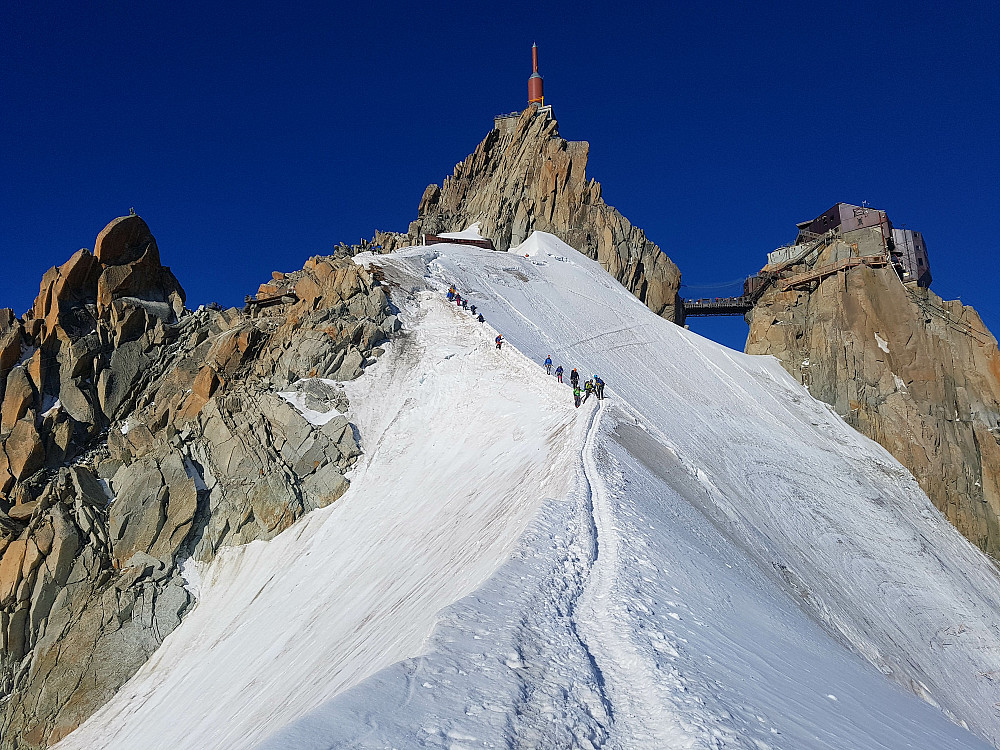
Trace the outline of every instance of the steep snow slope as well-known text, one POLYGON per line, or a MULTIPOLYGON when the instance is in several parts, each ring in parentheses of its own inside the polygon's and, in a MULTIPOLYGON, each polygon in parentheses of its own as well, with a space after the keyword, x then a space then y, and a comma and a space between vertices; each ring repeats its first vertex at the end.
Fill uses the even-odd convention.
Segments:
POLYGON ((197 606, 116 699, 58 745, 62 748, 243 748, 322 701, 396 661, 421 651, 439 610, 478 587, 506 557, 545 497, 565 497, 573 471, 573 414, 558 397, 563 393, 555 383, 536 376, 535 367, 522 358, 499 355, 470 318, 431 294, 407 320, 414 333, 398 342, 361 381, 348 384, 352 421, 359 425, 365 457, 347 493, 333 505, 314 513, 276 539, 226 551, 203 573, 197 606))
POLYGON ((276 539, 222 556, 207 573, 198 606, 120 696, 59 747, 229 748, 535 747, 698 748, 984 748, 990 745, 945 718, 945 713, 996 745, 1000 642, 996 630, 1000 583, 991 565, 944 521, 902 467, 797 386, 773 360, 734 353, 657 318, 592 262, 550 236, 536 234, 516 254, 442 245, 375 258, 402 288, 394 294, 412 335, 351 389, 352 404, 367 454, 346 496, 276 539), (605 377, 609 399, 574 410, 569 392, 520 353, 605 377), (479 306, 490 323, 481 326, 442 300, 450 282, 479 306), (516 348, 492 349, 495 328, 516 348))
MULTIPOLYGON (((607 414, 587 440, 596 458, 578 494, 593 498, 600 552, 574 623, 596 664, 595 684, 614 712, 611 735, 624 747, 661 747, 683 735, 691 746, 711 746, 712 738, 753 746, 790 747, 947 747, 945 739, 927 734, 941 716, 902 692, 867 663, 996 744, 999 643, 996 627, 1000 587, 995 569, 942 518, 903 468, 876 444, 864 439, 792 381, 774 360, 735 353, 658 319, 588 260, 552 237, 538 233, 510 255, 444 246, 410 249, 387 259, 413 287, 455 284, 512 344, 539 363, 547 356, 588 376, 596 371, 609 383, 607 414), (608 607, 586 617, 603 600, 608 607)), ((434 709, 441 717, 461 715, 464 688, 457 688, 455 706, 434 709)), ((386 723, 368 695, 357 699, 380 725, 386 723)), ((387 740, 406 735, 407 725, 387 731, 387 740)))

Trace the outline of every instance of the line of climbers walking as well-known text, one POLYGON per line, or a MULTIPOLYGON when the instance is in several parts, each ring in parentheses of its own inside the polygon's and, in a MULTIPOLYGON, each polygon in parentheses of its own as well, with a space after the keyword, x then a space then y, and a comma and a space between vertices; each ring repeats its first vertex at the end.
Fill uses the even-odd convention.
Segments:
MULTIPOLYGON (((451 285, 447 294, 447 299, 454 302, 464 310, 468 310, 473 315, 477 315, 476 320, 481 323, 485 323, 485 319, 481 313, 477 314, 477 305, 469 305, 467 298, 462 298, 457 291, 455 286, 451 285)), ((499 341, 497 347, 500 348, 499 341)))
MULTIPOLYGON (((583 389, 579 388, 579 374, 574 367, 570 374, 570 383, 573 389, 574 403, 577 408, 589 398, 592 392, 599 401, 604 399, 604 381, 597 375, 585 381, 583 389)), ((457 291, 455 285, 451 285, 447 293, 447 299, 454 302, 464 310, 469 310, 473 315, 477 315, 476 320, 481 323, 485 323, 485 319, 481 313, 476 313, 477 305, 469 305, 467 299, 463 299, 457 291)), ((543 362, 547 376, 553 374, 553 362, 549 354, 543 362)), ((564 368, 559 364, 554 373, 559 383, 563 383, 564 368)), ((505 341, 501 333, 495 337, 496 350, 500 351, 505 341)))
MULTIPOLYGON (((604 382, 596 373, 593 378, 585 381, 582 391, 579 385, 579 374, 574 367, 570 374, 570 381, 573 391, 575 408, 579 406, 588 399, 591 394, 595 394, 598 400, 604 400, 604 382)), ((551 375, 553 364, 550 354, 543 363, 547 375, 551 375)), ((559 383, 563 383, 563 368, 560 364, 555 370, 555 375, 559 383)))

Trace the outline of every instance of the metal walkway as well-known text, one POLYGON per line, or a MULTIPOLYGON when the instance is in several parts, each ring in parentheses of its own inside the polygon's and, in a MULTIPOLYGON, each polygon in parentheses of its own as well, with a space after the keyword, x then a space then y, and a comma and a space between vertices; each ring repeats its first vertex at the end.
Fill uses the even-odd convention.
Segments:
POLYGON ((846 269, 862 265, 874 268, 886 266, 889 261, 883 256, 872 256, 850 257, 837 262, 818 267, 806 272, 779 281, 779 291, 785 291, 799 285, 822 279, 846 269))
POLYGON ((744 315, 754 307, 754 300, 749 296, 736 297, 683 300, 684 317, 727 316, 744 315))

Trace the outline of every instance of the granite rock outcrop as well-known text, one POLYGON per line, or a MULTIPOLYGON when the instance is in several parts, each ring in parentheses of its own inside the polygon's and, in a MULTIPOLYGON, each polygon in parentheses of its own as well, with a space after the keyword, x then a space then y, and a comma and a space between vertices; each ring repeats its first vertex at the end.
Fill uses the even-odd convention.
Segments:
POLYGON ((518 116, 497 118, 496 126, 466 159, 459 163, 441 186, 430 184, 420 200, 417 219, 412 222, 406 234, 377 232, 374 242, 386 251, 420 242, 421 235, 462 230, 478 221, 482 235, 491 239, 498 250, 510 250, 536 230, 549 232, 598 262, 654 312, 672 321, 678 318, 680 271, 663 251, 615 209, 603 201, 600 184, 585 176, 590 144, 562 139, 550 109, 531 106, 518 116))
POLYGON ((98 236, 94 251, 82 250, 45 274, 34 308, 19 319, 9 310, 0 311, 0 713, 0 749, 44 748, 66 735, 116 692, 180 622, 193 599, 180 572, 183 561, 209 562, 221 547, 274 537, 306 512, 335 502, 349 486, 345 474, 361 453, 358 435, 345 414, 349 406, 340 382, 357 377, 383 350, 378 346, 400 327, 376 270, 365 271, 348 258, 311 258, 300 272, 276 274, 243 309, 184 308, 184 290, 160 260, 155 240, 140 217, 115 219, 98 236), (312 413, 328 412, 322 424, 312 424, 294 404, 306 404, 312 413))
MULTIPOLYGON (((972 308, 955 301, 944 301, 930 290, 903 284, 892 267, 859 265, 783 292, 776 286, 767 291, 751 313, 747 353, 772 355, 817 398, 828 403, 852 426, 879 443, 911 471, 931 500, 968 539, 994 558, 1000 559, 1000 356, 995 339, 972 308)), ((815 269, 850 254, 850 246, 839 240, 829 243, 811 264, 815 269)))

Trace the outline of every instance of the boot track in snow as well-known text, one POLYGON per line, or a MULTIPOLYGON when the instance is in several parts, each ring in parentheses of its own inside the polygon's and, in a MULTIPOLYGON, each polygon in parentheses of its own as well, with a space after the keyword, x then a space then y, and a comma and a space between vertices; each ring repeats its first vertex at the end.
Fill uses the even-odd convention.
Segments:
POLYGON ((596 456, 602 421, 606 407, 602 399, 590 415, 581 452, 582 499, 586 509, 582 538, 592 540, 591 567, 587 581, 573 613, 577 633, 590 656, 599 679, 607 712, 613 723, 612 735, 620 748, 694 748, 700 746, 695 737, 683 727, 671 709, 672 702, 667 694, 670 679, 642 656, 629 636, 628 615, 615 595, 615 585, 623 565, 611 498, 599 470, 596 456))

